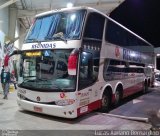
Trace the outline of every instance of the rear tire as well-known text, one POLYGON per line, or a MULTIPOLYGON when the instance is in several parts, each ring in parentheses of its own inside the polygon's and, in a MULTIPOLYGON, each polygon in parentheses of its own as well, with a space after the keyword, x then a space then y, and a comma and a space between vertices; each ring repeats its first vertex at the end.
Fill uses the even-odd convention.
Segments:
POLYGON ((115 96, 115 100, 114 105, 117 106, 119 105, 122 99, 122 92, 119 87, 116 89, 115 96))
POLYGON ((111 96, 109 92, 110 91, 105 91, 102 96, 101 105, 102 103, 100 110, 102 112, 108 112, 110 108, 111 102, 111 96))

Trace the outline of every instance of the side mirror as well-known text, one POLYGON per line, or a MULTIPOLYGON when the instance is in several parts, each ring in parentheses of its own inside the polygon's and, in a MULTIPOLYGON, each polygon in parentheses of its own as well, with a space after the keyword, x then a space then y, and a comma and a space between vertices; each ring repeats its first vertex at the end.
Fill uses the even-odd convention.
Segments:
POLYGON ((14 55, 17 55, 22 53, 22 51, 20 50, 15 50, 8 56, 10 57, 14 55))

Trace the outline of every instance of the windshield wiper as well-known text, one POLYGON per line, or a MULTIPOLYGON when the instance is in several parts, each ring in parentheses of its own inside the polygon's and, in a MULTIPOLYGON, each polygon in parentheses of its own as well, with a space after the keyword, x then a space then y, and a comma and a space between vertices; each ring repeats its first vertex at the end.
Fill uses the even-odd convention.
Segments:
POLYGON ((32 80, 28 79, 25 79, 25 81, 24 79, 22 83, 27 82, 33 81, 33 78, 32 80))
POLYGON ((33 82, 42 81, 46 81, 46 79, 26 79, 21 83, 28 82, 33 82))
POLYGON ((28 40, 32 42, 34 42, 40 44, 41 44, 42 41, 40 41, 36 39, 26 39, 26 42, 28 40))
POLYGON ((54 34, 53 37, 45 37, 45 39, 53 40, 54 39, 59 39, 65 42, 66 43, 67 43, 67 39, 64 38, 64 34, 61 32, 54 34))
POLYGON ((53 87, 55 87, 63 92, 64 92, 64 89, 59 87, 59 86, 54 84, 53 87))
POLYGON ((36 81, 46 81, 48 79, 45 78, 41 78, 43 79, 36 79, 36 81))
POLYGON ((28 78, 33 77, 37 77, 35 76, 24 76, 22 77, 28 78))

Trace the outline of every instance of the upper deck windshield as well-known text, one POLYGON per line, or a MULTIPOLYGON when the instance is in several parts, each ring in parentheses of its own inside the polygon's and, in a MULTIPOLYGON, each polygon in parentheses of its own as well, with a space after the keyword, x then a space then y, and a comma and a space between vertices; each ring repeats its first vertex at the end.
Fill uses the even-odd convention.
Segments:
POLYGON ((38 41, 63 40, 73 40, 80 39, 82 26, 85 13, 85 10, 75 10, 77 11, 59 12, 58 12, 44 16, 37 17, 35 21, 25 40, 25 43, 28 43, 38 41))
POLYGON ((72 50, 42 50, 40 51, 24 51, 21 56, 20 66, 19 75, 19 87, 21 87, 37 91, 45 91, 43 92, 50 91, 73 91, 75 90, 76 82, 76 76, 74 76, 68 75, 68 58, 72 50))

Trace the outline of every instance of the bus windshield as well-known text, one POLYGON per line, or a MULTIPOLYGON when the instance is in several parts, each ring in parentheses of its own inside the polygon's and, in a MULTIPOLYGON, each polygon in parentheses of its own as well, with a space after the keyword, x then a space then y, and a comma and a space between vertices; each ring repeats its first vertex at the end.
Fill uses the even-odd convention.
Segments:
POLYGON ((25 40, 25 43, 35 42, 38 41, 43 42, 41 41, 60 40, 68 40, 66 39, 73 40, 80 39, 81 31, 83 23, 83 19, 85 14, 85 10, 76 10, 78 11, 66 12, 58 12, 44 16, 37 17, 27 36, 25 40))
POLYGON ((37 91, 73 91, 75 90, 76 82, 76 75, 74 76, 68 75, 68 58, 72 50, 43 50, 39 51, 24 51, 21 56, 20 66, 18 82, 20 88, 21 87, 37 91))

